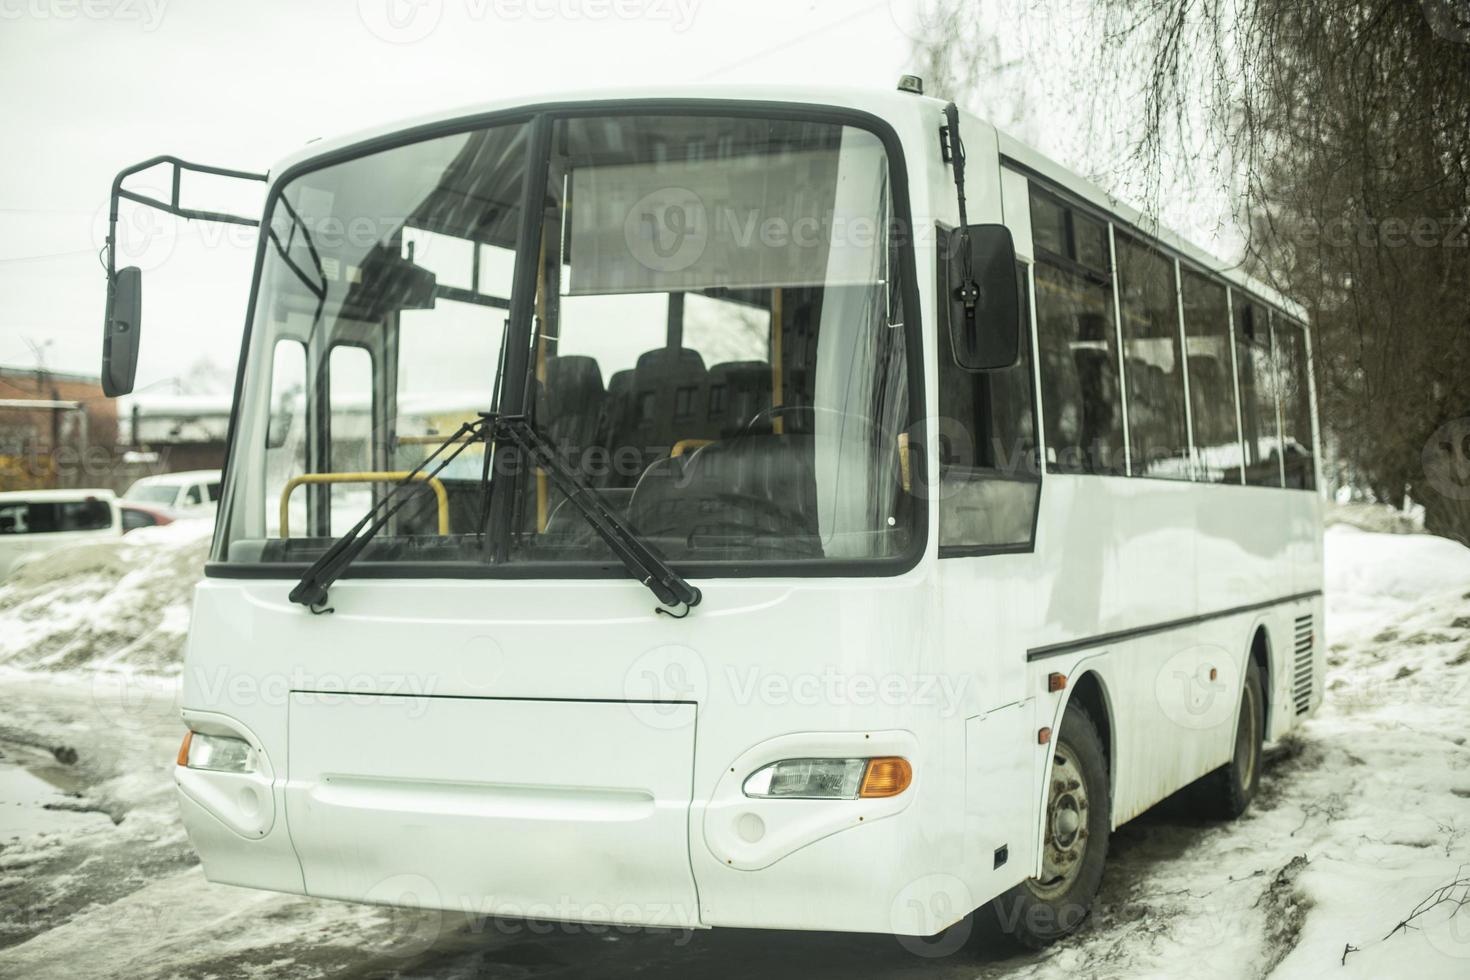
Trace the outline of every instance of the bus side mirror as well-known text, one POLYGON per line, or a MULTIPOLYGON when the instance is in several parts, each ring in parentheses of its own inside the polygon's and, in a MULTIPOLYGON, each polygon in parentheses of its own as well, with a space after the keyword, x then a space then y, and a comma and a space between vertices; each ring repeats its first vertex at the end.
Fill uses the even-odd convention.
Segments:
POLYGON ((969 225, 968 278, 962 228, 949 231, 941 257, 946 273, 944 287, 953 355, 958 366, 968 371, 991 371, 1009 368, 1018 361, 1021 331, 1020 283, 1013 240, 1009 229, 1002 224, 969 225), (966 302, 966 281, 972 282, 975 288, 966 302))
POLYGON ((116 272, 108 284, 106 316, 104 330, 101 377, 104 394, 110 398, 127 394, 133 391, 141 326, 141 270, 136 267, 127 267, 116 272))

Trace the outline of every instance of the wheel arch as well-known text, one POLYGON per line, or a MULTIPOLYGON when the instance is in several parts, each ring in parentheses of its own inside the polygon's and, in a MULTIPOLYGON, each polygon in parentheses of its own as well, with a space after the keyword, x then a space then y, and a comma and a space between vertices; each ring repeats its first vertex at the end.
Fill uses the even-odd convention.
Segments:
POLYGON ((1066 706, 1075 704, 1086 712, 1096 727, 1102 743, 1108 767, 1108 779, 1110 800, 1116 787, 1117 759, 1112 703, 1106 681, 1098 671, 1089 669, 1079 674, 1070 686, 1072 690, 1066 706))

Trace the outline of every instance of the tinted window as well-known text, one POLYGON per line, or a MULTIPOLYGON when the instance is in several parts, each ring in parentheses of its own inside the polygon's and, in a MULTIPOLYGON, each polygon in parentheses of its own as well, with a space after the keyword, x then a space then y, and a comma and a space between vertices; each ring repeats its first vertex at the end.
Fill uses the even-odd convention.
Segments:
POLYGON ((202 503, 202 496, 200 486, 196 484, 189 487, 186 496, 186 502, 190 505, 198 505, 202 503))
POLYGON ((1226 287, 1197 272, 1185 269, 1182 273, 1184 320, 1191 409, 1196 453, 1196 477, 1211 482, 1239 482, 1240 446, 1236 408, 1236 396, 1230 347, 1230 326, 1226 287))
POLYGON ((1041 399, 1049 467, 1061 471, 1120 475, 1125 472, 1116 329, 1114 323, 1105 224, 1059 204, 1043 192, 1032 190, 1033 228, 1043 229, 1036 236, 1037 262, 1034 271, 1037 335, 1041 374, 1041 399))
POLYGON ((1311 405, 1310 370, 1305 333, 1301 326, 1277 317, 1273 321, 1275 342, 1277 346, 1283 435, 1282 444, 1284 456, 1286 486, 1312 490, 1315 486, 1311 405))
POLYGON ((106 500, 93 498, 79 501, 17 503, 0 508, 0 533, 43 533, 92 531, 109 529, 112 525, 112 508, 106 500))
POLYGON ((137 508, 123 507, 121 511, 122 526, 124 533, 142 527, 155 526, 157 521, 153 514, 137 508))
POLYGON ((1128 390, 1128 417, 1131 470, 1132 474, 1185 479, 1190 475, 1183 364, 1180 348, 1177 297, 1173 261, 1120 233, 1115 236, 1119 270, 1118 281, 1124 349, 1124 373, 1128 390))
POLYGON ((24 503, 12 503, 10 504, 0 505, 0 534, 17 534, 26 533, 30 530, 29 519, 29 506, 24 503))
POLYGON ((221 484, 217 482, 210 482, 206 486, 207 499, 211 502, 218 502, 220 495, 220 490, 221 484))
MULTIPOLYGON (((1039 490, 1039 463, 1037 452, 1026 266, 1017 268, 1021 279, 1023 339, 1018 363, 1003 371, 973 372, 960 369, 945 339, 939 360, 940 542, 941 547, 1002 547, 1030 544, 1039 490)), ((948 338, 947 304, 940 304, 939 338, 948 338)))
POLYGON ((91 531, 111 528, 113 521, 112 506, 105 500, 93 498, 81 501, 68 501, 60 504, 59 529, 63 531, 91 531))
MULTIPOLYGON (((1278 428, 1276 409, 1276 383, 1271 332, 1266 308, 1234 292, 1235 329, 1244 450, 1244 482, 1252 485, 1281 486, 1278 428)), ((1227 474, 1227 478, 1238 478, 1238 472, 1227 474)))

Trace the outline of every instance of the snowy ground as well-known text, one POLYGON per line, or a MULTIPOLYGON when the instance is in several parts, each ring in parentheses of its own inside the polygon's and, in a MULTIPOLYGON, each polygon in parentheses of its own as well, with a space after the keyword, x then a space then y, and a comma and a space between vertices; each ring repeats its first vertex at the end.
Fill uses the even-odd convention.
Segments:
POLYGON ((1422 534, 1383 534, 1340 523, 1328 531, 1329 676, 1326 703, 1301 734, 1272 749, 1260 796, 1247 816, 1231 825, 1196 824, 1166 803, 1116 834, 1098 907, 1080 935, 1040 955, 1018 955, 988 943, 960 950, 958 934, 929 943, 881 937, 715 931, 697 934, 607 931, 358 907, 205 883, 175 817, 170 772, 180 730, 174 703, 178 655, 187 619, 187 596, 206 546, 201 528, 167 528, 79 552, 0 586, 0 978, 325 977, 742 976, 1109 977, 1470 977, 1470 697, 1470 549, 1422 534))

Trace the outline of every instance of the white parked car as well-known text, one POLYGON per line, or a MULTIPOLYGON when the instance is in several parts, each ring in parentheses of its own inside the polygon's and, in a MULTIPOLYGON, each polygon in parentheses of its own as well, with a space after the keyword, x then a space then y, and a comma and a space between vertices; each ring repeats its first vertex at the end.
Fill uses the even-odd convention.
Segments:
POLYGON ((70 544, 118 536, 123 533, 121 511, 111 490, 87 489, 83 490, 37 490, 0 493, 0 576, 6 575, 17 566, 41 554, 70 544))
POLYGON ((44 554, 72 544, 117 537, 141 527, 160 526, 170 524, 174 518, 163 508, 120 500, 108 489, 0 491, 0 578, 44 554))
POLYGON ((133 483, 122 497, 125 502, 161 508, 179 517, 204 516, 212 515, 216 509, 220 493, 221 470, 197 470, 171 473, 141 478, 133 483))

